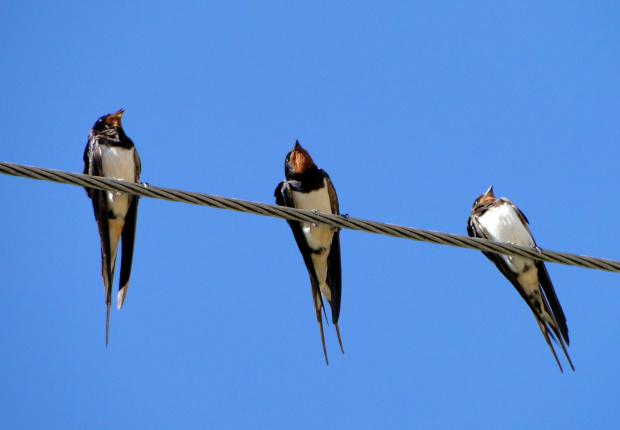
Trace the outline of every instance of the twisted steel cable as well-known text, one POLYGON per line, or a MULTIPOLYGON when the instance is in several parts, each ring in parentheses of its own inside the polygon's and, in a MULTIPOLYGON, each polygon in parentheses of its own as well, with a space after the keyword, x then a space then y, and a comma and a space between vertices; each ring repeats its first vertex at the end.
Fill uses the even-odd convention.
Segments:
POLYGON ((199 205, 291 220, 328 224, 336 227, 431 243, 505 254, 518 255, 542 261, 620 273, 620 262, 611 260, 532 248, 459 235, 413 228, 339 215, 328 214, 212 195, 153 186, 143 183, 136 183, 37 167, 0 162, 0 173, 9 175, 53 182, 133 194, 145 197, 199 205))

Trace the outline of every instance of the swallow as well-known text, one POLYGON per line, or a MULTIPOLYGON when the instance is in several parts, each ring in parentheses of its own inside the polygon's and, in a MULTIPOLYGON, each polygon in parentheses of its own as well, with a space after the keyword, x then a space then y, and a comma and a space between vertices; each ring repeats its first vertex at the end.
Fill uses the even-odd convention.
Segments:
MULTIPOLYGON (((133 258, 138 202, 138 196, 90 188, 85 188, 88 196, 92 201, 95 217, 99 232, 101 245, 101 267, 107 308, 106 319, 106 346, 108 345, 109 323, 113 278, 119 241, 122 237, 122 257, 117 306, 120 311, 127 292, 133 258)), ((84 162, 83 173, 89 175, 138 182, 141 171, 141 162, 133 141, 125 134, 120 120, 125 110, 121 109, 115 113, 102 116, 96 121, 89 134, 83 158, 84 162)))
MULTIPOLYGON (((333 323, 335 327, 342 353, 344 353, 338 324, 341 300, 341 265, 339 229, 328 225, 287 220, 303 258, 309 275, 314 308, 319 326, 326 363, 329 365, 325 344, 321 311, 327 317, 323 302, 323 296, 330 305, 333 323)), ((316 165, 307 151, 296 141, 294 148, 287 155, 285 161, 285 181, 280 182, 274 193, 277 205, 300 209, 313 210, 330 214, 339 214, 339 205, 335 189, 327 173, 316 165)))
MULTIPOLYGON (((494 263, 500 271, 513 285, 531 309, 542 333, 561 371, 563 370, 550 339, 559 342, 573 371, 575 370, 566 348, 569 344, 568 330, 565 316, 554 289, 546 268, 544 262, 520 256, 500 254, 482 251, 484 255, 494 263)), ((539 250, 532 236, 528 226, 529 222, 523 213, 511 202, 505 198, 497 199, 493 193, 492 185, 487 191, 476 199, 472 207, 470 216, 468 220, 467 231, 469 236, 482 238, 529 247, 539 250)))

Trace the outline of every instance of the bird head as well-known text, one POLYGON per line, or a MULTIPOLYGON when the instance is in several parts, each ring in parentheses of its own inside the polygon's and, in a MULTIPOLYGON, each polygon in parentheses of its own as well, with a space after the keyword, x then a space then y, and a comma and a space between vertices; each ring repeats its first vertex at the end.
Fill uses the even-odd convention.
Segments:
POLYGON ((484 203, 496 200, 496 199, 493 192, 493 186, 491 185, 488 190, 477 198, 472 206, 472 213, 477 206, 484 203))
POLYGON ((92 129, 92 132, 96 134, 105 134, 110 135, 118 132, 118 130, 122 130, 121 118, 122 118, 125 109, 121 109, 116 112, 112 114, 108 114, 101 117, 97 120, 92 129))
POLYGON ((285 172, 287 175, 301 175, 312 169, 316 169, 316 165, 307 151, 296 141, 294 148, 287 154, 285 161, 285 172))

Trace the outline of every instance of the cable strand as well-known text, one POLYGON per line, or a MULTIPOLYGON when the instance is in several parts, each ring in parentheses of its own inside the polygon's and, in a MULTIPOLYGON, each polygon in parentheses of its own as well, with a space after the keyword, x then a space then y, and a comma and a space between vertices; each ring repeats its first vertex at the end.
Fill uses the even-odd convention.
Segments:
POLYGON ((152 186, 148 184, 131 182, 18 164, 0 162, 0 173, 8 175, 84 187, 94 188, 158 199, 204 206, 296 221, 327 224, 335 227, 437 244, 497 253, 517 255, 541 261, 613 272, 620 272, 620 262, 612 260, 545 250, 539 250, 521 246, 478 238, 420 229, 344 216, 279 206, 219 196, 152 186))

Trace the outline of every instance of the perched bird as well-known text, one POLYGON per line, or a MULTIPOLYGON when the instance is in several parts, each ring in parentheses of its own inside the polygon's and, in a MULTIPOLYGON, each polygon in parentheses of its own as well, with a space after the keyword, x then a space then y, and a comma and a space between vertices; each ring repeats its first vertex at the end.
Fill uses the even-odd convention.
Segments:
MULTIPOLYGON (((328 225, 294 221, 288 222, 303 258, 309 274, 314 307, 321 334, 321 339, 326 362, 328 365, 321 312, 325 313, 322 296, 327 300, 331 307, 332 321, 336 330, 341 350, 344 354, 338 324, 341 300, 341 266, 339 229, 328 225)), ((327 173, 316 166, 308 152, 296 141, 294 148, 287 155, 285 161, 285 180, 278 185, 274 193, 277 205, 316 211, 331 214, 339 214, 339 207, 336 192, 327 173)))
MULTIPOLYGON (((542 333, 553 354, 561 372, 564 372, 550 340, 550 336, 560 344, 573 371, 575 370, 566 348, 569 344, 568 330, 565 316, 555 292, 544 263, 541 261, 515 255, 506 255, 483 251, 483 254, 493 262, 504 276, 510 281, 531 309, 542 333)), ((472 237, 478 237, 538 249, 528 227, 528 221, 524 214, 512 203, 506 198, 497 199, 493 193, 492 185, 487 191, 476 199, 472 207, 467 227, 468 235, 472 237)))
MULTIPOLYGON (((137 216, 138 196, 90 188, 86 188, 87 195, 91 198, 100 237, 101 247, 102 273, 107 308, 106 321, 106 345, 108 344, 109 320, 113 279, 119 240, 122 236, 122 257, 117 306, 120 311, 127 291, 132 263, 137 216)), ((84 162, 83 173, 94 176, 99 176, 135 182, 139 181, 141 169, 140 159, 132 141, 125 133, 120 122, 125 110, 121 109, 115 113, 103 116, 96 121, 89 134, 83 158, 84 162)))

